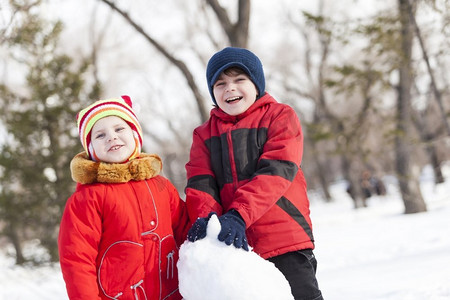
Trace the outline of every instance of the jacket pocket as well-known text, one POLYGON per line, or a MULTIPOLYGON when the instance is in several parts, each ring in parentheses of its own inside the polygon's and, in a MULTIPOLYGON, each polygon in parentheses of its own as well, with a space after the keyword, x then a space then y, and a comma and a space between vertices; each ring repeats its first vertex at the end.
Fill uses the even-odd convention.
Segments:
POLYGON ((104 253, 99 264, 98 275, 98 281, 100 288, 104 295, 112 299, 129 298, 136 293, 136 288, 140 286, 144 277, 144 262, 143 245, 139 243, 130 241, 117 241, 109 246, 104 253))
POLYGON ((177 292, 178 288, 178 279, 177 262, 179 257, 178 250, 174 237, 170 234, 161 240, 161 259, 160 276, 162 284, 162 298, 164 299, 168 296, 172 294, 177 292))

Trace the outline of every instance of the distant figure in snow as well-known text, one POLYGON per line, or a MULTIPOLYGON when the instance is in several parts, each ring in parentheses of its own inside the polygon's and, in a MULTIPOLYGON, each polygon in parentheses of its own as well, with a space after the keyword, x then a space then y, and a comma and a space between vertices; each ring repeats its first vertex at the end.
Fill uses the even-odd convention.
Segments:
POLYGON ((212 214, 217 214, 221 227, 218 239, 230 245, 247 250, 249 244, 258 255, 274 263, 288 281, 295 299, 320 300, 322 296, 316 277, 317 262, 313 253, 314 242, 306 183, 301 167, 303 148, 303 136, 299 120, 295 111, 289 106, 278 102, 265 91, 265 79, 262 64, 258 57, 248 49, 227 47, 213 55, 208 63, 206 74, 209 91, 215 106, 211 111, 209 120, 194 130, 189 162, 186 165, 187 174, 186 201, 190 219, 193 225, 188 234, 189 241, 194 242, 205 237, 207 224, 212 214))
POLYGON ((62 217, 58 242, 61 268, 69 298, 81 300, 117 299, 121 300, 134 299, 156 300, 161 299, 179 300, 177 267, 178 249, 186 237, 190 225, 185 205, 174 186, 165 178, 159 175, 162 167, 161 159, 157 155, 141 153, 142 137, 141 127, 132 108, 132 103, 129 97, 123 95, 121 99, 98 100, 79 112, 77 116, 77 122, 80 138, 85 151, 75 156, 71 163, 72 178, 78 183, 75 191, 68 200, 62 217))
POLYGON ((216 215, 213 215, 208 223, 206 237, 194 243, 187 241, 180 248, 180 257, 178 263, 180 288, 180 292, 185 300, 289 300, 293 300, 289 285, 282 273, 270 262, 262 258, 252 251, 248 252, 234 247, 229 247, 217 239, 221 226, 216 215))
MULTIPOLYGON (((367 200, 374 195, 382 196, 386 196, 386 188, 383 180, 374 175, 368 170, 364 170, 361 174, 361 177, 359 183, 361 189, 362 195, 362 206, 367 208, 367 200)), ((350 196, 354 202, 355 208, 360 207, 357 196, 356 197, 356 192, 352 185, 347 186, 347 192, 350 196)))

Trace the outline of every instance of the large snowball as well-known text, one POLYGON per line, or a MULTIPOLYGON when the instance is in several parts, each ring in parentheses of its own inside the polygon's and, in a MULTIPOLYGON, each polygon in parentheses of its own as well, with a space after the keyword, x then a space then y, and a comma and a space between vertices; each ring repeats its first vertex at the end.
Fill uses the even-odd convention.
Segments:
POLYGON ((293 300, 289 284, 281 272, 270 262, 265 260, 252 251, 248 252, 242 249, 236 249, 233 245, 229 246, 217 239, 220 228, 220 223, 216 215, 212 215, 208 225, 206 237, 193 243, 187 241, 181 246, 178 264, 180 291, 185 300, 231 300, 245 300, 266 300, 293 300))

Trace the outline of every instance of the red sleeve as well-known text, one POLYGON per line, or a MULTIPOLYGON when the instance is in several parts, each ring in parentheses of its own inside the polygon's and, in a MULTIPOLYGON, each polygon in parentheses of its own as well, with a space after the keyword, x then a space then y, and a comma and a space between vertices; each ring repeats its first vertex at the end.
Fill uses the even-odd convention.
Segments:
POLYGON ((215 176, 212 170, 210 162, 210 152, 205 143, 205 139, 195 130, 193 134, 193 140, 190 153, 190 159, 186 166, 188 183, 185 191, 186 195, 186 202, 188 209, 189 217, 192 223, 199 217, 206 217, 212 210, 220 215, 222 214, 222 208, 219 202, 220 200, 220 192, 216 182, 215 176))
POLYGON ((288 106, 283 105, 281 110, 274 112, 268 128, 267 140, 263 148, 263 152, 258 161, 258 167, 252 179, 237 189, 234 195, 234 199, 230 209, 234 208, 241 214, 248 227, 256 221, 268 211, 282 196, 290 186, 298 171, 301 161, 303 150, 303 137, 299 120, 294 110, 288 106))
POLYGON ((96 261, 101 234, 101 218, 99 200, 101 196, 86 188, 82 188, 82 190, 76 192, 69 198, 62 216, 58 241, 61 268, 66 285, 66 288, 70 299, 100 299, 97 282, 96 261))
POLYGON ((187 236, 187 233, 190 227, 190 224, 188 216, 186 204, 180 197, 178 192, 174 186, 167 179, 168 183, 168 190, 170 199, 171 211, 172 228, 176 242, 178 247, 184 242, 187 236))

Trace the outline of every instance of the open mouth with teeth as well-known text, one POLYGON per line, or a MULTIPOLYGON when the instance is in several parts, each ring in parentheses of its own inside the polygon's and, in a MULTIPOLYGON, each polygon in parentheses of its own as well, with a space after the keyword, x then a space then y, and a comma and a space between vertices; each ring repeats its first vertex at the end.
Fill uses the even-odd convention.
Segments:
POLYGON ((233 103, 238 101, 242 99, 244 97, 240 96, 235 96, 237 97, 232 97, 225 100, 226 103, 233 103))
POLYGON ((114 145, 116 146, 112 146, 109 150, 110 151, 114 151, 118 150, 123 146, 119 145, 114 145))

